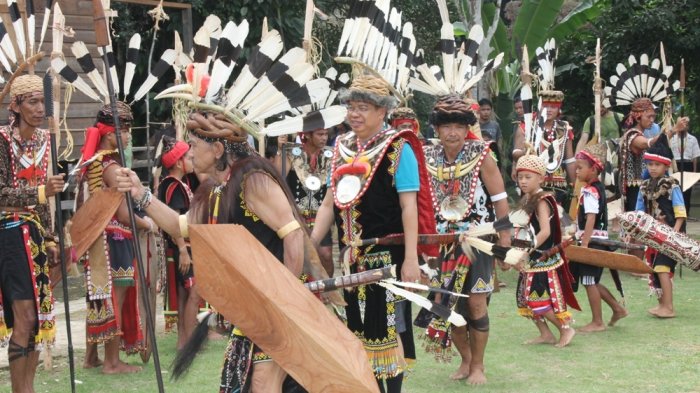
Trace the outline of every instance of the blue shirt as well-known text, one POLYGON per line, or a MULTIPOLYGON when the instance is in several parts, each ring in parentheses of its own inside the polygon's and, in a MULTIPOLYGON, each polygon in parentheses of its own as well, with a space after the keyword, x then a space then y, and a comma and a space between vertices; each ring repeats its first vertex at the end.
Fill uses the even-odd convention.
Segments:
POLYGON ((410 144, 406 142, 403 145, 394 179, 397 192, 417 192, 420 188, 420 183, 417 160, 414 152, 410 144))
POLYGON ((650 139, 658 135, 661 131, 659 124, 655 123, 653 123, 651 127, 647 129, 644 130, 643 135, 648 139, 650 139))

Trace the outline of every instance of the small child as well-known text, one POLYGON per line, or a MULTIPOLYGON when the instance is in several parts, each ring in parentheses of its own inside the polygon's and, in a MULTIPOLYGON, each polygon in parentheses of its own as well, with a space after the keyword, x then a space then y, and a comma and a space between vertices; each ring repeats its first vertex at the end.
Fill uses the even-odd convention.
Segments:
MULTIPOLYGON (((677 180, 667 175, 667 171, 671 165, 673 156, 668 144, 667 135, 662 135, 654 145, 644 153, 644 157, 650 177, 641 184, 637 200, 636 210, 644 211, 660 221, 672 227, 678 232, 682 231, 687 216, 683 196, 677 180)), ((652 268, 654 273, 650 275, 649 283, 651 291, 658 296, 659 305, 647 311, 652 315, 659 318, 670 318, 675 317, 672 294, 673 284, 672 279, 675 269, 676 262, 668 256, 648 248, 647 255, 647 262, 652 268)))
POLYGON ((524 210, 530 213, 530 225, 535 232, 534 250, 525 266, 519 266, 521 271, 516 292, 516 301, 520 315, 533 319, 540 333, 538 337, 525 343, 528 344, 553 344, 559 348, 567 346, 575 335, 574 329, 570 327, 571 315, 567 308, 567 304, 575 309, 579 309, 571 287, 571 276, 562 252, 553 252, 551 256, 543 256, 539 250, 551 250, 561 243, 561 231, 556 200, 552 194, 543 191, 541 187, 546 171, 545 162, 536 155, 525 155, 519 159, 516 168, 517 181, 522 193, 521 203, 524 210), (559 329, 559 339, 558 342, 547 324, 547 320, 559 329))
MULTIPOLYGON (((586 147, 575 155, 577 179, 585 184, 581 190, 577 215, 577 227, 576 238, 581 241, 581 246, 595 249, 608 250, 605 246, 589 245, 591 238, 608 239, 607 225, 608 219, 607 214, 605 188, 599 179, 599 174, 604 170, 605 145, 599 144, 586 147)), ((613 313, 608 325, 613 327, 618 320, 627 316, 628 312, 614 297, 610 291, 600 282, 604 268, 571 261, 571 270, 574 276, 574 288, 577 289, 579 282, 585 287, 592 315, 592 319, 590 323, 578 330, 582 332, 595 332, 604 331, 606 327, 602 318, 602 306, 601 299, 610 307, 613 313)))

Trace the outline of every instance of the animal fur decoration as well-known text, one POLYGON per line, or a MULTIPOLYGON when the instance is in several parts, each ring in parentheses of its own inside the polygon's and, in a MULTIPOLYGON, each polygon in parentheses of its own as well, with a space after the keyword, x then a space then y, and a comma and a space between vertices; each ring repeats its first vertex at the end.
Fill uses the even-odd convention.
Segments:
POLYGON ((423 62, 422 58, 416 59, 416 69, 417 75, 410 78, 409 87, 415 90, 435 96, 441 96, 453 93, 463 96, 489 71, 498 67, 502 61, 503 53, 499 53, 495 58, 488 60, 480 69, 476 67, 478 49, 484 37, 483 28, 479 25, 472 26, 466 41, 460 48, 456 48, 453 25, 450 21, 445 0, 437 0, 442 22, 440 46, 442 57, 442 69, 438 66, 429 66, 423 62))

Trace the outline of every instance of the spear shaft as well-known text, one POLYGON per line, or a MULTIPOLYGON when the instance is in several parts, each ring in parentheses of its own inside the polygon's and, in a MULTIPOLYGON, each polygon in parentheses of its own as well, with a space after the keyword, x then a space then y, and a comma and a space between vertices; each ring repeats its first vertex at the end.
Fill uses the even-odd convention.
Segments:
MULTIPOLYGON (((137 262, 139 285, 141 289, 142 300, 146 314, 147 328, 149 343, 152 347, 158 390, 160 393, 164 393, 164 388, 156 339, 153 312, 150 305, 145 277, 144 260, 142 255, 137 233, 136 221, 134 211, 134 203, 130 193, 125 191, 131 230, 133 234, 132 239, 137 262)), ((107 26, 107 22, 101 0, 92 0, 94 19, 94 27, 97 47, 103 47, 103 61, 109 65, 107 48, 110 44, 107 26)), ((117 99, 114 89, 114 83, 110 72, 105 72, 110 102, 115 129, 115 133, 119 155, 122 163, 126 162, 124 154, 124 148, 121 137, 121 127, 116 103, 117 99)))

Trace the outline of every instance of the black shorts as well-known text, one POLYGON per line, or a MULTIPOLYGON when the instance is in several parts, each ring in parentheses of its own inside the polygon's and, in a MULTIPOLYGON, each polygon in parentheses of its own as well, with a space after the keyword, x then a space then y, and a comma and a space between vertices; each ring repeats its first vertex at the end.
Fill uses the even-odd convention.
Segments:
MULTIPOLYGON (((8 328, 13 327, 13 323, 12 302, 20 300, 35 300, 35 288, 30 267, 23 235, 21 226, 7 229, 0 229, 0 290, 2 294, 5 321, 8 328)), ((25 224, 30 227, 30 232, 32 236, 38 235, 38 230, 33 230, 33 224, 25 224)), ((38 240, 36 244, 42 244, 38 240)))
MULTIPOLYGON (((178 285, 183 287, 187 289, 191 288, 194 282, 193 264, 190 264, 189 268, 187 272, 183 274, 180 269, 179 260, 180 251, 176 246, 171 248, 176 268, 175 271, 176 281, 178 285)), ((191 259, 191 252, 190 257, 191 259)))
POLYGON ((653 260, 653 269, 655 273, 675 273, 675 267, 677 264, 677 262, 665 254, 657 253, 653 260))
MULTIPOLYGON (((585 286, 599 284, 601 279, 604 268, 573 261, 569 261, 569 267, 574 279, 573 285, 573 290, 577 292, 579 282, 585 286)), ((598 250, 609 251, 608 247, 594 245, 590 245, 589 248, 598 250)))

